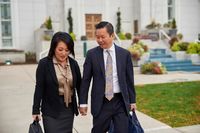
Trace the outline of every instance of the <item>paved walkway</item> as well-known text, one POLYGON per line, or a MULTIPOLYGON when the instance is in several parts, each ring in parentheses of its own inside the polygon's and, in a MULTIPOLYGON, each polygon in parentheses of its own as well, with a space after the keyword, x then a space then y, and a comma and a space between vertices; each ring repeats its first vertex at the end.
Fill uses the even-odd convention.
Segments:
MULTIPOLYGON (((24 133, 28 132, 29 125, 32 121, 31 112, 35 81, 35 72, 37 65, 13 65, 9 66, 0 66, 0 86, 1 84, 0 91, 0 133, 24 133)), ((137 111, 138 117, 146 133, 199 133, 200 129, 200 125, 195 125, 193 126, 176 128, 174 129, 169 126, 146 115, 142 113, 137 111)), ((176 72, 172 72, 168 74, 164 75, 143 75, 139 74, 137 68, 135 68, 135 82, 138 86, 138 84, 145 84, 170 82, 185 81, 189 81, 200 80, 200 74, 194 73, 176 72)), ((92 125, 92 121, 91 114, 85 117, 79 116, 75 118, 74 129, 74 133, 89 133, 92 125)))

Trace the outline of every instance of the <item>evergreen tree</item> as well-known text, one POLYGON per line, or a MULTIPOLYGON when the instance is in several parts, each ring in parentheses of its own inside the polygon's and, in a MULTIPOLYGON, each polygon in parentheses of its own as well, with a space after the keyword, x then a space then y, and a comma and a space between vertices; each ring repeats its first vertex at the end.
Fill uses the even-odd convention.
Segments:
POLYGON ((172 23, 172 29, 176 29, 177 27, 175 18, 173 18, 172 23))
POLYGON ((45 24, 47 29, 51 30, 52 28, 52 21, 50 15, 49 17, 46 21, 45 24))
POLYGON ((69 25, 68 33, 69 31, 69 33, 73 33, 73 19, 71 15, 71 12, 72 8, 69 8, 68 12, 68 16, 67 18, 69 25))
POLYGON ((117 15, 117 19, 116 32, 117 34, 121 32, 121 13, 118 7, 117 15))

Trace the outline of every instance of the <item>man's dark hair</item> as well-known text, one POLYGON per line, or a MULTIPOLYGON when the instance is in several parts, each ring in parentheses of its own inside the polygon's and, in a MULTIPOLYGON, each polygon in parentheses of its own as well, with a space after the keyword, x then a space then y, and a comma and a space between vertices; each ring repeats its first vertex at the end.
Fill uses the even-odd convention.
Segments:
POLYGON ((68 33, 64 32, 58 32, 54 34, 51 41, 50 49, 48 55, 49 58, 53 58, 53 57, 55 54, 55 50, 59 42, 64 42, 66 45, 68 49, 73 56, 74 57, 75 57, 74 48, 74 42, 72 38, 68 33))
POLYGON ((114 33, 114 29, 112 24, 108 22, 104 21, 102 21, 95 26, 96 30, 98 29, 105 28, 106 28, 106 29, 110 36, 111 35, 114 33))

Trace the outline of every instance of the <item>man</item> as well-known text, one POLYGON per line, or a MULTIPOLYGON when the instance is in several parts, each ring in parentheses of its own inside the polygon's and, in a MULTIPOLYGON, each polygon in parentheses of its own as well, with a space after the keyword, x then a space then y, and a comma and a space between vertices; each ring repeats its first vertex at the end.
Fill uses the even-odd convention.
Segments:
POLYGON ((112 119, 114 126, 114 130, 118 133, 128 133, 128 114, 130 110, 136 109, 135 91, 134 87, 133 70, 132 62, 130 53, 126 50, 121 48, 114 44, 113 39, 114 41, 114 30, 112 24, 108 22, 103 21, 96 25, 96 41, 100 45, 88 51, 87 54, 84 65, 83 77, 81 86, 80 91, 80 96, 79 103, 80 101, 80 106, 79 110, 82 115, 87 115, 87 108, 88 94, 91 78, 93 78, 93 81, 91 93, 91 112, 93 116, 93 124, 92 133, 106 133, 108 130, 112 119))

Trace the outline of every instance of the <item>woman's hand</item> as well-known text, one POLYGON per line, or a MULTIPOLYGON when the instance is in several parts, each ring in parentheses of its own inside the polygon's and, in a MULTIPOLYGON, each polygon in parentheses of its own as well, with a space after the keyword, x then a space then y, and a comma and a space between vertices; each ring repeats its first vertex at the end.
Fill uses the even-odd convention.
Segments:
POLYGON ((135 111, 137 107, 136 104, 137 103, 131 103, 130 105, 130 109, 131 111, 135 111))
POLYGON ((86 116, 87 114, 87 107, 79 107, 79 111, 82 116, 86 116))
POLYGON ((34 114, 36 115, 32 115, 34 121, 40 121, 41 119, 41 118, 40 114, 34 114))

